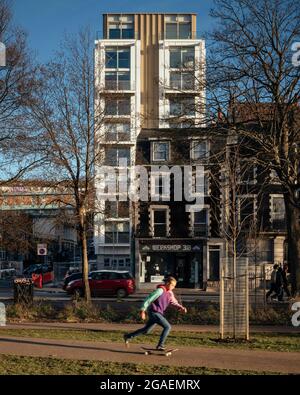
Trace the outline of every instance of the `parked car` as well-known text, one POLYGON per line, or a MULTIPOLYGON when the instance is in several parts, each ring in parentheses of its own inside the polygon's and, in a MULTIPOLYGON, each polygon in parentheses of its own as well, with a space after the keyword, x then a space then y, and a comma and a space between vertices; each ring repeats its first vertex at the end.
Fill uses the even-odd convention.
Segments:
MULTIPOLYGON (((101 271, 95 271, 90 273, 89 278, 89 283, 92 296, 108 296, 115 295, 119 298, 123 298, 135 292, 135 281, 131 274, 127 271, 99 270, 101 271)), ((66 290, 68 294, 74 295, 82 297, 84 293, 83 279, 78 279, 68 283, 66 290)))
POLYGON ((42 278, 42 283, 48 283, 53 281, 53 268, 51 264, 45 264, 33 264, 23 270, 23 276, 32 278, 32 275, 38 275, 42 274, 43 280, 42 278))
POLYGON ((66 273, 64 277, 65 278, 66 278, 72 275, 73 274, 77 273, 81 273, 81 269, 78 267, 70 267, 66 273))
POLYGON ((63 290, 66 290, 67 285, 72 281, 82 279, 82 272, 77 272, 75 273, 70 274, 66 276, 65 275, 63 286, 63 290))

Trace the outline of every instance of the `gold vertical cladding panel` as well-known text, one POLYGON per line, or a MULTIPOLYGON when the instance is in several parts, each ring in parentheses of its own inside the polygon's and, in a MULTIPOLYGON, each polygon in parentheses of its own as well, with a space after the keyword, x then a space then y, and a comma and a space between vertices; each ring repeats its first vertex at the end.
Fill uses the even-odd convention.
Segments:
POLYGON ((142 128, 158 128, 159 123, 158 121, 159 89, 159 82, 158 78, 159 74, 159 49, 158 42, 161 34, 162 26, 162 15, 156 14, 140 14, 136 16, 136 25, 138 29, 138 35, 141 41, 141 119, 142 128))
POLYGON ((103 38, 106 39, 108 38, 107 31, 108 33, 108 26, 107 19, 108 19, 106 14, 104 14, 103 17, 103 38))
POLYGON ((192 39, 196 39, 197 37, 196 28, 197 30, 196 23, 196 15, 192 15, 191 23, 191 27, 192 39))

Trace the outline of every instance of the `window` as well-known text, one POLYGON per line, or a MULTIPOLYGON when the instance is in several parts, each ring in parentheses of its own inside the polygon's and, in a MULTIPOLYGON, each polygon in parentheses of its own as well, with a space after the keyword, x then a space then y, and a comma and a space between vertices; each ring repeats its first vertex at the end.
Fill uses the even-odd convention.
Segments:
POLYGON ((154 142, 152 143, 153 157, 153 161, 168 161, 169 159, 169 142, 154 142))
POLYGON ((193 175, 193 179, 194 193, 199 194, 202 196, 208 196, 209 192, 209 174, 210 173, 206 172, 203 174, 200 173, 196 178, 196 174, 193 175))
POLYGON ((192 141, 191 150, 191 158, 195 160, 203 160, 208 158, 209 156, 209 144, 207 140, 195 140, 197 141, 192 141))
POLYGON ((118 48, 114 47, 116 48, 106 48, 105 55, 105 60, 106 68, 119 69, 130 69, 130 48, 126 47, 122 48, 118 48))
POLYGON ((285 229, 285 208, 284 199, 282 195, 271 195, 271 216, 272 228, 275 229, 285 229))
POLYGON ((191 73, 180 72, 176 72, 172 71, 170 73, 170 87, 171 89, 180 90, 193 90, 194 88, 194 78, 192 74, 191 76, 191 73))
POLYGON ((241 164, 239 171, 240 173, 240 182, 243 184, 252 184, 256 183, 256 167, 254 164, 250 163, 247 161, 242 161, 241 164))
POLYGON ((165 38, 168 39, 187 39, 191 38, 191 16, 189 15, 166 15, 165 18, 165 38))
POLYGON ((187 97, 183 98, 173 98, 169 100, 170 108, 170 115, 173 116, 179 116, 177 117, 184 116, 195 116, 195 101, 194 97, 187 97))
POLYGON ((129 90, 131 89, 130 78, 130 73, 128 72, 106 72, 105 75, 105 88, 109 90, 129 90))
POLYGON ((252 196, 247 195, 243 195, 238 197, 239 222, 241 227, 245 227, 249 228, 249 227, 253 226, 255 219, 256 205, 255 198, 252 196))
POLYGON ((107 123, 105 129, 106 127, 106 141, 130 141, 130 124, 128 123, 107 123))
POLYGON ((131 15, 110 15, 112 16, 108 16, 108 27, 109 33, 108 35, 109 39, 130 39, 134 38, 134 25, 133 16, 131 15))
POLYGON ((106 222, 105 225, 105 243, 110 244, 128 244, 130 239, 129 234, 129 223, 127 222, 106 222))
POLYGON ((167 221, 168 209, 166 208, 161 208, 159 209, 152 209, 152 213, 151 217, 152 221, 153 237, 166 237, 167 235, 167 231, 168 219, 167 221))
POLYGON ((199 211, 195 211, 191 213, 192 217, 193 229, 193 236, 196 237, 200 237, 207 236, 208 234, 208 211, 207 209, 203 209, 199 211))
POLYGON ((173 47, 175 48, 170 48, 170 69, 193 68, 194 66, 195 55, 195 51, 194 47, 173 47))
POLYGON ((111 166, 122 166, 126 164, 122 162, 126 161, 127 165, 130 165, 130 148, 107 148, 105 152, 106 160, 105 159, 105 164, 111 166))
POLYGON ((157 200, 161 199, 165 199, 170 200, 170 175, 169 173, 163 174, 158 174, 152 173, 151 176, 151 192, 152 198, 156 198, 157 200))
POLYGON ((130 98, 127 98, 123 99, 110 99, 110 100, 106 102, 105 113, 107 115, 113 116, 114 115, 122 116, 123 115, 130 115, 130 98))
POLYGON ((116 200, 118 201, 105 201, 105 213, 107 218, 129 218, 129 202, 125 202, 116 200))
POLYGON ((270 172, 270 183, 275 184, 280 184, 280 183, 277 173, 275 169, 271 169, 270 172))

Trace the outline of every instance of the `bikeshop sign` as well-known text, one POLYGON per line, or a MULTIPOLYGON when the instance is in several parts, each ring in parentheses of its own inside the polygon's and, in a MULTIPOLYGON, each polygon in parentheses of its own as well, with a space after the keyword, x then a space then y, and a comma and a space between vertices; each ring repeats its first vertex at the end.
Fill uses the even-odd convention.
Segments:
POLYGON ((181 244, 158 244, 156 245, 146 245, 141 248, 142 251, 146 251, 146 252, 150 251, 155 252, 188 252, 192 251, 192 247, 191 245, 181 244))

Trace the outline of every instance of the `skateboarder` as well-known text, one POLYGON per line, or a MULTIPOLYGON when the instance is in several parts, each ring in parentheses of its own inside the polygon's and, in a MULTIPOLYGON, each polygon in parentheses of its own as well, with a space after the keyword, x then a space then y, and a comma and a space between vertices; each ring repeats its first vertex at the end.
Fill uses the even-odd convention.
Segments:
POLYGON ((144 327, 134 332, 124 335, 124 340, 127 345, 131 339, 137 336, 150 333, 153 328, 156 324, 161 326, 163 329, 156 349, 163 352, 165 349, 164 345, 167 337, 172 327, 164 316, 164 313, 168 306, 171 305, 183 312, 186 313, 187 309, 178 303, 172 291, 176 286, 177 280, 172 277, 168 277, 164 285, 159 285, 156 290, 149 295, 144 302, 141 308, 140 315, 143 322, 146 318, 146 310, 148 314, 148 321, 144 327))

